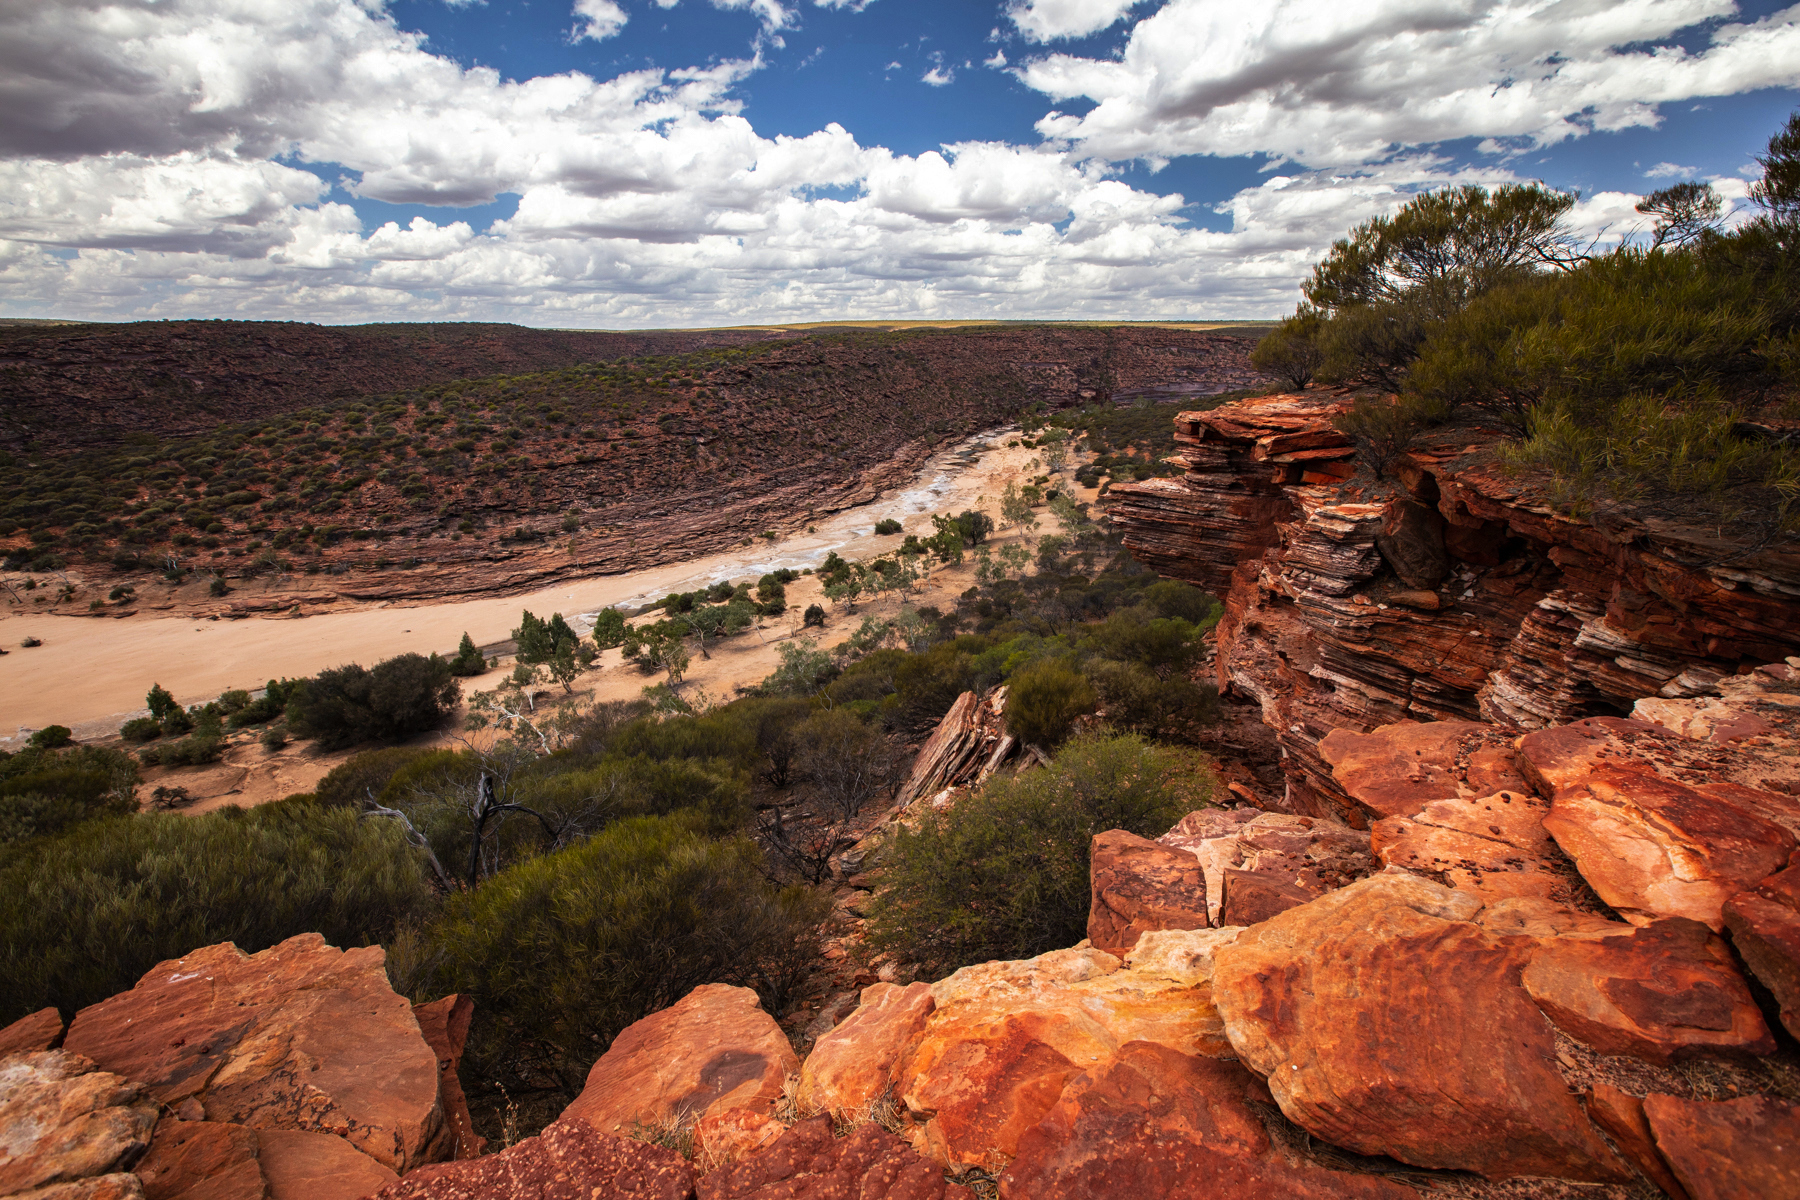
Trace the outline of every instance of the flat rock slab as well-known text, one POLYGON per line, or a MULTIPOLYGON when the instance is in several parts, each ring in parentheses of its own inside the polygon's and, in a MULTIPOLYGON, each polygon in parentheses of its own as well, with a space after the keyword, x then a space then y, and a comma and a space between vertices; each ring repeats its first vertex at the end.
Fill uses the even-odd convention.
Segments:
POLYGON ((920 1156, 899 1138, 871 1123, 860 1124, 845 1138, 836 1137, 829 1117, 817 1117, 797 1123, 769 1146, 742 1161, 707 1174, 697 1183, 697 1200, 939 1200, 974 1200, 967 1188, 946 1181, 942 1165, 920 1156))
POLYGON ((689 1164, 673 1151, 642 1142, 603 1134, 587 1121, 564 1118, 507 1150, 477 1159, 433 1165, 418 1170, 374 1193, 368 1200, 694 1200, 694 1181, 689 1164))
POLYGON ((1209 809, 1191 813, 1157 841, 1162 845, 1194 855, 1205 875, 1207 914, 1213 926, 1244 923, 1227 919, 1223 913, 1227 872, 1235 870, 1264 872, 1315 897, 1365 876, 1379 865, 1371 854, 1368 833, 1329 819, 1266 812, 1243 806, 1233 810, 1209 809))
POLYGON ((1656 1146, 1653 1132, 1645 1116, 1642 1099, 1601 1082, 1586 1095, 1585 1105, 1591 1120, 1610 1135, 1623 1154, 1630 1159, 1643 1175, 1673 1200, 1690 1200, 1685 1190, 1674 1176, 1656 1146))
POLYGON ((1316 893, 1289 882, 1289 876, 1283 872, 1228 869, 1222 871, 1222 899, 1220 922, 1222 926, 1248 926, 1260 923, 1290 909, 1307 903, 1316 898, 1316 893))
POLYGON ((1161 1045, 1130 1042, 1108 1064, 1073 1077, 1041 1121, 1020 1140, 1019 1153, 999 1179, 1002 1200, 1111 1200, 1120 1196, 1169 1200, 1212 1200, 1224 1196, 1404 1200, 1418 1195, 1413 1189, 1384 1179, 1329 1170, 1306 1162, 1292 1163, 1273 1146, 1264 1125, 1246 1098, 1260 1082, 1238 1063, 1184 1055, 1161 1045))
POLYGON ((863 1113, 892 1086, 895 1068, 924 1031, 927 1019, 935 1007, 929 983, 914 983, 904 988, 880 981, 862 990, 860 1006, 836 1026, 819 1037, 802 1066, 796 1101, 803 1112, 826 1111, 838 1115, 863 1113))
POLYGON ((157 1110, 139 1085, 110 1072, 97 1070, 93 1061, 64 1049, 15 1055, 0 1062, 0 1196, 58 1184, 73 1184, 122 1171, 148 1146, 157 1110))
POLYGON ((1752 972, 1770 990, 1780 1007, 1780 1022, 1792 1034, 1800 1038, 1800 865, 1795 865, 1764 880, 1752 891, 1738 894, 1726 902, 1722 913, 1734 946, 1752 972))
POLYGON ((1682 918, 1666 918, 1640 928, 1616 925, 1613 937, 1548 937, 1533 949, 1520 979, 1528 994, 1559 1028, 1603 1055, 1630 1055, 1662 1066, 1699 1057, 1744 1058, 1774 1053, 1775 1042, 1725 943, 1700 923, 1682 918))
POLYGON ((1516 979, 1523 962, 1520 940, 1496 935, 1471 921, 1482 906, 1477 898, 1412 875, 1384 874, 1346 887, 1249 929, 1215 952, 1213 994, 1232 1046, 1245 1064, 1263 1076, 1284 1114, 1314 1135, 1362 1154, 1385 1154, 1419 1166, 1469 1170, 1494 1178, 1533 1174, 1600 1182, 1623 1181, 1631 1174, 1609 1151, 1556 1070, 1553 1033, 1516 979))
POLYGON ((1334 730, 1319 742, 1319 753, 1332 768, 1332 777, 1361 808, 1371 822, 1393 816, 1410 816, 1432 802, 1458 796, 1488 795, 1501 790, 1529 791, 1502 733, 1489 725, 1464 720, 1422 723, 1404 722, 1379 727, 1365 735, 1342 729, 1334 730))
POLYGON ((259 1163, 268 1185, 270 1200, 359 1200, 399 1179, 395 1172, 356 1150, 342 1139, 326 1134, 292 1130, 263 1130, 258 1133, 260 1148, 259 1163))
MULTIPOLYGON (((1664 916, 1682 916, 1705 923, 1716 932, 1724 929, 1723 904, 1734 894, 1745 891, 1784 866, 1797 843, 1785 827, 1758 814, 1760 794, 1735 784, 1701 781, 1687 764, 1696 745, 1645 723, 1613 718, 1588 718, 1571 725, 1534 732, 1520 739, 1520 752, 1540 791, 1553 799, 1543 824, 1601 899, 1634 924, 1664 916)), ((1770 802, 1788 803, 1787 797, 1770 797, 1770 802)))
POLYGON ((146 1200, 267 1200, 268 1190, 259 1162, 260 1143, 256 1131, 244 1126, 204 1121, 194 1122, 165 1118, 156 1124, 149 1149, 132 1169, 141 1182, 146 1200))
POLYGON ((1461 796, 1433 801, 1411 815, 1387 817, 1371 825, 1371 847, 1383 863, 1432 876, 1453 887, 1474 892, 1487 903, 1513 896, 1532 896, 1569 901, 1573 871, 1542 824, 1550 805, 1528 790, 1505 790, 1485 796, 1461 796))
POLYGON ((61 1042, 64 1031, 64 1023, 57 1008, 49 1007, 23 1017, 0 1030, 0 1057, 54 1049, 61 1042))
POLYGON ((1000 1167, 1017 1152, 1018 1140, 1044 1116, 1071 1077, 1103 1063, 1132 1040, 1154 1042, 1184 1053, 1224 1057, 1230 1054, 1207 984, 1190 984, 1160 971, 1123 970, 1117 957, 1085 947, 1054 952, 1028 960, 987 963, 965 968, 932 985, 935 1008, 897 1075, 898 1095, 915 1120, 914 1145, 942 1163, 1000 1167))
POLYGON ((1800 1196, 1800 1105, 1769 1097, 1749 1097, 1728 1101, 1691 1101, 1663 1095, 1646 1096, 1643 1108, 1658 1147, 1692 1200, 1737 1200, 1800 1196))
POLYGON ((781 1094, 786 1077, 801 1066, 781 1028, 760 1007, 753 989, 710 983, 697 988, 670 1007, 633 1023, 620 1033, 590 1071, 583 1092, 562 1115, 583 1118, 603 1132, 616 1135, 671 1121, 688 1123, 735 1108, 768 1109, 781 1094))
POLYGON ((1205 928, 1209 925, 1205 879, 1196 857, 1123 830, 1112 830, 1094 835, 1090 852, 1091 901, 1087 929, 1089 942, 1098 949, 1122 957, 1135 945, 1140 934, 1152 930, 1205 928))
POLYGON ((319 934, 304 934, 255 955, 246 955, 227 942, 156 966, 133 989, 78 1012, 65 1040, 68 1048, 89 1056, 104 1068, 144 1082, 154 1099, 172 1106, 197 1097, 208 1120, 265 1129, 298 1129, 335 1135, 397 1172, 448 1154, 449 1140, 438 1099, 438 1059, 421 1035, 409 1003, 388 985, 380 946, 344 951, 327 946, 319 934))

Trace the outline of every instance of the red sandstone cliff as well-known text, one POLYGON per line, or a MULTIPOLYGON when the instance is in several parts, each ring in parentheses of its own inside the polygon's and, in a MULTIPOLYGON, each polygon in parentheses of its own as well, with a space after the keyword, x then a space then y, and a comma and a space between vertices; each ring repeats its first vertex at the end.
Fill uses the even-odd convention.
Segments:
POLYGON ((1800 651, 1800 557, 1790 549, 1744 547, 1729 528, 1700 529, 1651 518, 1597 525, 1563 516, 1495 464, 1490 452, 1453 433, 1402 457, 1390 482, 1357 473, 1350 443, 1330 422, 1350 402, 1341 392, 1317 390, 1248 400, 1176 418, 1182 476, 1115 487, 1110 511, 1134 553, 1160 572, 1204 587, 1225 599, 1216 663, 1221 684, 1258 699, 1284 750, 1290 805, 1298 811, 1360 820, 1317 747, 1336 728, 1362 732, 1393 721, 1467 719, 1526 729, 1627 712, 1638 697, 1695 695, 1712 680, 1800 651))

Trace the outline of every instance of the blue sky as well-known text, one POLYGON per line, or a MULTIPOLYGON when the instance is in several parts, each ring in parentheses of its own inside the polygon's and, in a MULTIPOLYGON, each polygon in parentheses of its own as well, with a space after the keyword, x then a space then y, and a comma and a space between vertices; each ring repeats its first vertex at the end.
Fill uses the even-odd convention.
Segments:
POLYGON ((1538 178, 1585 196, 1575 218, 1589 233, 1630 234, 1640 194, 1683 178, 1707 178, 1736 199, 1757 150, 1800 101, 1800 8, 1710 0, 1192 0, 868 0, 67 0, 0 10, 0 256, 0 313, 95 317, 242 316, 325 321, 500 319, 538 325, 615 328, 882 317, 1197 318, 1276 315, 1290 308, 1305 270, 1346 227, 1436 185, 1538 178))

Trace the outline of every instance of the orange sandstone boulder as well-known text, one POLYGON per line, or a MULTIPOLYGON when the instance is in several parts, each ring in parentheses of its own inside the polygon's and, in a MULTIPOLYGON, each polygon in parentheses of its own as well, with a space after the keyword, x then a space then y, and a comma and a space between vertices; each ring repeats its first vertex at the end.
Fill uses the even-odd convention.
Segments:
POLYGON ((66 1048, 91 1057, 100 1067, 143 1082, 155 1100, 173 1106, 193 1096, 208 1120, 266 1129, 298 1129, 335 1135, 397 1172, 448 1154, 449 1140, 438 1099, 438 1063, 407 1003, 387 982, 381 947, 342 951, 326 945, 319 934, 304 934, 252 956, 226 942, 158 965, 132 989, 78 1012, 65 1039, 66 1048))
POLYGON ((1419 1166, 1469 1170, 1494 1178, 1541 1175, 1592 1181, 1624 1181, 1630 1174, 1606 1146, 1555 1069, 1553 1034, 1517 980, 1527 944, 1494 934, 1471 921, 1482 906, 1477 898, 1414 876, 1387 873, 1348 886, 1247 930, 1214 954, 1213 994, 1232 1046, 1245 1064, 1264 1076, 1283 1113, 1314 1135, 1363 1154, 1385 1154, 1419 1166))
POLYGON ((1800 863, 1764 879, 1754 890, 1734 896, 1724 904, 1723 915, 1735 948, 1756 977, 1768 988, 1780 1006, 1780 1020, 1789 1032, 1800 1038, 1800 863))
MULTIPOLYGON (((156 1118, 156 1107, 140 1086, 111 1072, 96 1070, 93 1061, 63 1049, 12 1056, 0 1062, 0 1197, 51 1185, 76 1184, 121 1173, 147 1148, 156 1118)), ((94 1188, 113 1189, 135 1186, 127 1185, 119 1181, 92 1184, 94 1188)))
POLYGON ((64 1024, 57 1008, 48 1007, 20 1019, 0 1030, 0 1057, 53 1049, 62 1041, 64 1024))
POLYGON ((1653 1133, 1644 1114, 1643 1100, 1605 1083, 1599 1083, 1587 1094, 1585 1102, 1589 1117, 1610 1135, 1623 1154, 1633 1162, 1642 1174, 1673 1200, 1689 1200, 1686 1192, 1675 1178, 1656 1147, 1653 1133))
POLYGON ((1366 734, 1336 728, 1318 743, 1319 754, 1331 765, 1333 778, 1372 821, 1394 816, 1410 816, 1432 802, 1460 795, 1487 795, 1500 790, 1529 790, 1507 747, 1494 744, 1498 739, 1494 727, 1464 720, 1422 723, 1404 722, 1379 727, 1366 734))
POLYGON ((498 1153, 475 1159, 427 1166, 373 1193, 369 1200, 656 1200, 693 1200, 693 1176, 688 1163, 676 1152, 639 1141, 604 1135, 587 1121, 562 1118, 537 1135, 498 1153))
POLYGON ((919 1155, 894 1135, 870 1123, 862 1123, 848 1137, 835 1137, 830 1117, 821 1116, 798 1123, 767 1148, 728 1167, 710 1172, 698 1181, 697 1200, 973 1200, 970 1191, 946 1182, 942 1166, 919 1155))
POLYGON ((270 1200, 359 1200, 398 1180, 396 1172, 358 1151, 342 1138, 304 1130, 259 1130, 259 1163, 268 1185, 270 1200))
POLYGON ((1689 1101, 1662 1094, 1645 1097, 1643 1108, 1658 1147, 1692 1200, 1737 1200, 1800 1196, 1800 1105, 1773 1097, 1755 1096, 1726 1101, 1689 1101))
POLYGON ((461 1159, 479 1157, 485 1148, 486 1140, 476 1135, 459 1076, 459 1065, 474 1012, 474 1001, 466 996, 452 995, 412 1008, 422 1035, 438 1059, 440 1103, 447 1126, 455 1138, 454 1157, 461 1159))
POLYGON ((1632 1055, 1661 1066, 1697 1057, 1742 1057, 1771 1054, 1777 1047, 1745 982, 1733 964, 1728 947, 1701 924, 1682 918, 1666 918, 1640 928, 1615 925, 1612 937, 1558 937, 1541 940, 1531 954, 1520 981, 1541 1010, 1561 1029, 1604 1055, 1632 1055))
POLYGON ((627 1132, 637 1125, 653 1125, 669 1121, 686 1123, 735 1108, 767 1109, 780 1097, 785 1079, 801 1066, 782 1030, 760 1007, 754 990, 710 983, 696 988, 675 1005, 635 1022, 620 1033, 590 1071, 583 1092, 563 1113, 564 1118, 581 1117, 608 1135, 627 1132))
POLYGON ((1256 924, 1316 898, 1315 893, 1290 883, 1284 874, 1270 871, 1252 871, 1227 869, 1222 872, 1222 886, 1221 925, 1226 926, 1247 926, 1256 924))
POLYGON ((1413 1189, 1386 1180, 1328 1170, 1306 1162, 1292 1163, 1272 1146, 1269 1135, 1246 1098, 1259 1081, 1238 1063, 1186 1055, 1154 1043, 1132 1042, 1104 1065, 1073 1077, 1041 1121, 1020 1140, 1019 1153, 999 1179, 1002 1200, 1110 1200, 1120 1197, 1166 1200, 1210 1200, 1225 1196, 1400 1200, 1418 1195, 1413 1189))
POLYGON ((1371 826, 1371 847, 1383 863, 1440 878, 1451 887, 1472 891, 1487 902, 1514 896, 1552 897, 1564 889, 1564 880, 1550 865, 1560 854, 1542 823, 1550 805, 1527 790, 1505 790, 1484 796, 1459 796, 1433 801, 1412 814, 1386 817, 1371 826))
POLYGON ((1118 958, 1091 948, 1076 948, 1015 962, 993 962, 967 967, 932 985, 935 1006, 918 1041, 897 1072, 898 1093, 916 1125, 915 1145, 943 1163, 999 1167, 1016 1153, 1020 1138, 1045 1115, 1071 1077, 1102 1064, 1129 1041, 1149 1041, 1188 1054, 1229 1055, 1208 984, 1186 982, 1161 971, 1122 970, 1118 958))
POLYGON ((1150 930, 1207 928, 1207 894, 1204 877, 1196 857, 1120 829, 1094 835, 1090 856, 1091 901, 1086 933, 1093 947, 1121 957, 1134 946, 1140 934, 1150 930))
POLYGON ((147 1200, 266 1200, 268 1189, 259 1162, 259 1139, 256 1131, 241 1125, 165 1118, 157 1123, 148 1152, 133 1167, 147 1200))
POLYGON ((904 988, 880 981, 862 990, 860 1006, 836 1027, 819 1037, 801 1068, 797 1102, 803 1112, 826 1111, 837 1115, 862 1113, 892 1086, 894 1069, 926 1027, 926 1021, 935 1006, 930 985, 916 982, 904 988))

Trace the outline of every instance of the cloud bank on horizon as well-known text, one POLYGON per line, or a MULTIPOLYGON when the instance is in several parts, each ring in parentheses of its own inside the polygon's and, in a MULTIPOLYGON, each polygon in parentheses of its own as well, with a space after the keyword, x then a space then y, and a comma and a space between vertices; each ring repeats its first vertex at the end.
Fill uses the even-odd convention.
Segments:
POLYGON ((1349 226, 1434 185, 1534 178, 1587 190, 1576 216, 1589 231, 1630 232, 1637 197, 1672 178, 1715 176, 1729 197, 1774 123, 1748 127, 1735 96, 1784 112, 1800 101, 1800 6, 1757 12, 1728 0, 1165 0, 1014 0, 977 13, 957 0, 460 0, 0 0, 0 313, 112 319, 205 316, 318 320, 511 320, 533 325, 631 327, 854 318, 1133 318, 1279 315, 1313 262, 1349 226))

